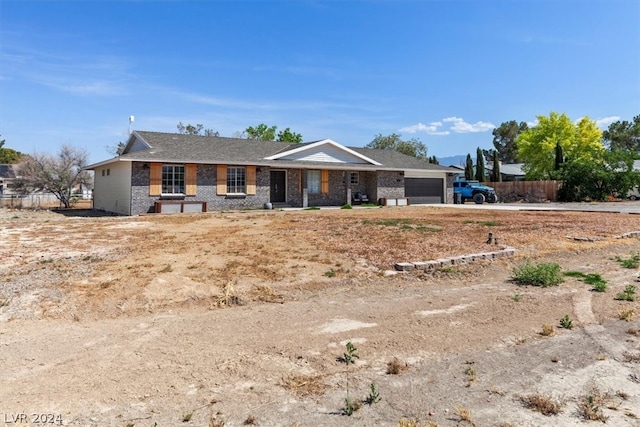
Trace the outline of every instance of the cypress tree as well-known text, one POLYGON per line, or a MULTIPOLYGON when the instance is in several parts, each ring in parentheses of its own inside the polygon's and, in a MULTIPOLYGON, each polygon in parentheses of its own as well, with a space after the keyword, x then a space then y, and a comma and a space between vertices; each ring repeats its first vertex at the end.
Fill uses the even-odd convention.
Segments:
POLYGON ((465 179, 470 180, 474 179, 473 178, 474 174, 473 162, 470 154, 467 154, 466 160, 465 173, 465 179))
POLYGON ((482 182, 486 180, 485 175, 485 168, 484 157, 481 149, 478 146, 477 151, 476 168, 475 175, 475 179, 478 181, 482 182))

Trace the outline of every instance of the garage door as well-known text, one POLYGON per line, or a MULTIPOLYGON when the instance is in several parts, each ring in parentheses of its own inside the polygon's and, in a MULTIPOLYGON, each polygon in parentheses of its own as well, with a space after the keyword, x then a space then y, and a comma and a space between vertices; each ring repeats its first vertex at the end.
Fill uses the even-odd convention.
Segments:
POLYGON ((444 186, 443 179, 439 178, 405 178, 405 197, 409 198, 411 204, 431 204, 444 203, 444 197, 443 190, 444 186))

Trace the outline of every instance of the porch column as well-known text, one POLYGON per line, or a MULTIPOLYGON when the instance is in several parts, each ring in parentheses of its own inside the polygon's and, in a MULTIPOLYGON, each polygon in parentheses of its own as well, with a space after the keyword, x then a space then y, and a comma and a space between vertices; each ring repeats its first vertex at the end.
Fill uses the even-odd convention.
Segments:
POLYGON ((347 205, 351 206, 352 202, 352 198, 351 177, 351 173, 350 171, 346 171, 344 172, 345 176, 346 197, 346 205, 347 205))
POLYGON ((301 171, 301 175, 302 197, 302 207, 307 209, 308 205, 308 190, 307 186, 308 178, 307 179, 308 170, 304 169, 306 170, 301 171))

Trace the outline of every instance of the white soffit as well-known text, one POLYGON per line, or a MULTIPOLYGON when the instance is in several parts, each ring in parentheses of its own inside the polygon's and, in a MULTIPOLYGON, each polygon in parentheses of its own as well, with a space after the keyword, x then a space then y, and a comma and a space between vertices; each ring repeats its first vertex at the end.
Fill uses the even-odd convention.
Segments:
POLYGON ((308 144, 271 156, 264 158, 268 160, 311 161, 312 162, 335 163, 381 165, 381 163, 377 162, 338 143, 329 139, 325 139, 314 143, 308 144))

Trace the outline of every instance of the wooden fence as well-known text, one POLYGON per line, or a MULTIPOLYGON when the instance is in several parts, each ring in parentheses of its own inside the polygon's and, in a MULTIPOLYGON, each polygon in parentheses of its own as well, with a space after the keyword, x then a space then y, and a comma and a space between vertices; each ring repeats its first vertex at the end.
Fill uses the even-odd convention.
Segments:
POLYGON ((558 190, 562 181, 551 180, 547 181, 519 181, 497 182, 486 182, 482 184, 495 188, 499 201, 510 202, 522 200, 532 202, 553 201, 557 201, 558 190))

